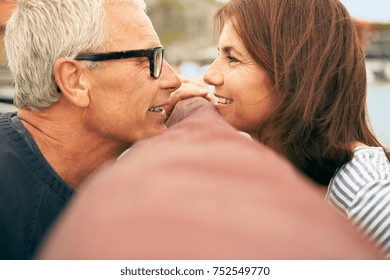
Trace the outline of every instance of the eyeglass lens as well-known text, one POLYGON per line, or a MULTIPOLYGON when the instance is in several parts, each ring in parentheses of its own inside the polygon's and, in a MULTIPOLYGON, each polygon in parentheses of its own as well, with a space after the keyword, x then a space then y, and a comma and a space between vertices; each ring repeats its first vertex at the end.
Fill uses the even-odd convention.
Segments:
POLYGON ((154 57, 153 59, 154 63, 153 72, 153 76, 157 78, 160 76, 162 70, 163 60, 163 49, 156 49, 154 53, 154 57))

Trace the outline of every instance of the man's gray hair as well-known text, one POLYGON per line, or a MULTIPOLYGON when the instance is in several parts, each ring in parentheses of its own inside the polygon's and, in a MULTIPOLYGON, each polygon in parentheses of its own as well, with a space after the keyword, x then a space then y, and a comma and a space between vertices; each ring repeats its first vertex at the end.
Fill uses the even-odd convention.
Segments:
POLYGON ((55 61, 61 57, 73 58, 83 52, 92 52, 101 49, 107 42, 109 37, 107 21, 104 10, 104 3, 127 2, 135 3, 145 10, 145 2, 140 0, 18 0, 16 8, 6 26, 4 42, 9 68, 14 77, 15 85, 15 107, 39 111, 50 106, 61 98, 61 93, 57 92, 53 74, 55 61))

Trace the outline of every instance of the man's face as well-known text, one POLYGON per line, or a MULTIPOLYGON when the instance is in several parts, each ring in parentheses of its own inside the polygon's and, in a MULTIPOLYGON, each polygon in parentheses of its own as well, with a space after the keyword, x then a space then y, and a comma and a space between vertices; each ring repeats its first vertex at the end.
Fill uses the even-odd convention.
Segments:
MULTIPOLYGON (((161 133, 166 129, 164 122, 166 113, 163 106, 169 103, 169 94, 180 86, 180 80, 168 64, 164 62, 161 76, 157 79, 150 76, 149 59, 145 57, 105 61, 96 68, 88 70, 91 84, 90 96, 91 102, 84 115, 88 128, 103 137, 115 142, 130 143, 161 133)), ((121 51, 151 48, 162 45, 147 15, 140 9, 133 4, 118 2, 106 4, 106 13, 109 23, 110 41, 104 52, 121 51)))

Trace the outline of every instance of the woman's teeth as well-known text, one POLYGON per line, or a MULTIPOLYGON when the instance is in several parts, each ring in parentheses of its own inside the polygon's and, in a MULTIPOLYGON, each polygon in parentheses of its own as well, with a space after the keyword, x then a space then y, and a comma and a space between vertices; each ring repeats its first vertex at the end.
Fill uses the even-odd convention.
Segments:
POLYGON ((218 103, 227 105, 232 103, 232 100, 226 98, 220 97, 218 97, 218 103))
POLYGON ((158 107, 153 107, 148 110, 151 112, 160 112, 164 111, 164 106, 160 106, 158 107))

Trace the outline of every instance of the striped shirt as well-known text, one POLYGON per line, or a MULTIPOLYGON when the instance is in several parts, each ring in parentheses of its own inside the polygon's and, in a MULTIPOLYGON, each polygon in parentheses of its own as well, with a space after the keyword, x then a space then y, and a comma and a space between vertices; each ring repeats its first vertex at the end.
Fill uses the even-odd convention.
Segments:
POLYGON ((390 164, 382 148, 378 147, 370 147, 364 146, 354 149, 354 154, 352 160, 348 162, 340 168, 330 182, 328 187, 327 200, 329 201, 341 211, 355 224, 359 226, 363 231, 372 240, 382 249, 387 258, 390 258, 390 164))

